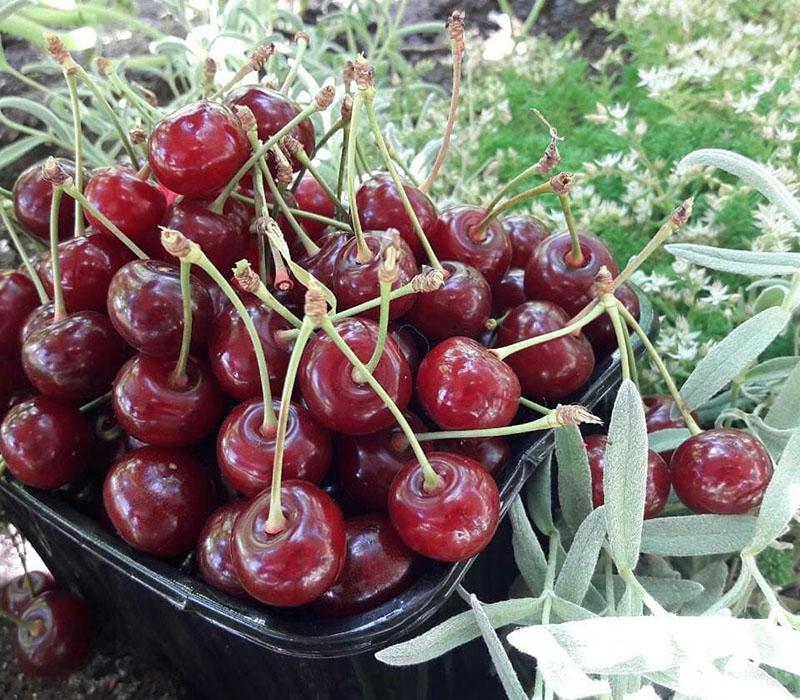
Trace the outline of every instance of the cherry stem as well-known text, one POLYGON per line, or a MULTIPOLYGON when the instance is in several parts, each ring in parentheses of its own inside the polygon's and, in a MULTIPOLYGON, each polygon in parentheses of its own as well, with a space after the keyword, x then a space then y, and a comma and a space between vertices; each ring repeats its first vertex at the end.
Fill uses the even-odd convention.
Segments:
POLYGON ((0 608, 0 619, 4 619, 18 627, 22 627, 28 630, 35 637, 42 627, 42 623, 39 621, 33 621, 25 620, 22 618, 11 614, 0 608))
MULTIPOLYGON (((257 288, 244 290, 254 295, 268 307, 298 329, 303 322, 294 314, 273 295, 266 286, 263 281, 259 278, 257 288)), ((234 274, 238 279, 250 267, 249 263, 245 258, 236 263, 234 270, 234 274)))
POLYGON ((181 258, 180 263, 180 279, 183 313, 183 326, 180 353, 174 370, 171 376, 171 380, 178 387, 184 386, 187 380, 186 370, 191 343, 193 318, 192 313, 191 286, 191 264, 181 258))
POLYGON ((612 293, 606 293, 601 296, 599 308, 603 308, 611 321, 615 335, 620 355, 622 378, 625 380, 631 380, 631 364, 628 352, 627 347, 630 342, 627 338, 627 333, 619 311, 620 303, 612 293))
POLYGON ((346 175, 348 195, 352 225, 356 240, 357 250, 356 262, 365 263, 371 259, 372 254, 365 240, 357 207, 355 183, 356 176, 355 165, 357 130, 361 111, 364 101, 363 91, 359 89, 356 93, 353 102, 351 117, 349 127, 348 142, 346 154, 346 175))
MULTIPOLYGON (((314 157, 338 131, 342 130, 345 124, 345 120, 341 117, 339 117, 316 143, 313 151, 309 157, 314 157)), ((295 189, 296 188, 304 172, 302 168, 294 185, 295 189)))
POLYGON ((519 402, 520 406, 530 409, 542 414, 547 414, 552 410, 547 407, 524 397, 520 397, 519 402))
POLYGON ((570 198, 568 193, 558 194, 559 202, 560 202, 572 243, 572 247, 570 252, 566 259, 567 264, 573 267, 579 267, 583 265, 584 261, 584 256, 580 244, 580 238, 577 229, 576 221, 571 207, 570 198))
POLYGON ((308 45, 308 37, 302 32, 296 36, 297 46, 294 61, 291 66, 290 70, 280 88, 280 92, 288 95, 288 91, 295 79, 302 61, 305 52, 308 45))
POLYGON ((299 209, 289 208, 289 210, 296 218, 303 219, 307 219, 325 224, 325 225, 348 233, 352 233, 352 227, 348 224, 342 221, 325 217, 325 216, 299 209))
POLYGON ((325 193, 333 203, 340 215, 347 216, 347 211, 335 192, 321 175, 309 158, 304 149, 301 147, 292 152, 292 154, 318 183, 325 193))
POLYGON ((61 278, 60 259, 58 253, 59 211, 65 185, 59 184, 52 187, 50 218, 50 252, 53 281, 54 323, 63 320, 66 316, 66 311, 61 278))
POLYGON ((32 264, 27 253, 22 245, 16 230, 6 211, 4 206, 0 202, 0 217, 27 272, 36 289, 39 299, 42 304, 46 304, 49 299, 39 276, 32 264))
MULTIPOLYGON (((379 273, 380 281, 380 306, 378 330, 378 334, 375 346, 372 355, 366 365, 367 371, 371 374, 374 372, 383 354, 388 333, 390 305, 390 295, 393 282, 379 273)), ((391 245, 387 250, 387 268, 390 260, 390 254, 394 256, 390 261, 396 272, 396 253, 389 252, 397 250, 391 245)))
POLYGON ((539 171, 540 165, 537 163, 530 166, 506 183, 497 193, 487 206, 485 210, 491 211, 497 206, 499 202, 521 182, 528 177, 535 174, 542 175, 539 171))
POLYGON ((320 250, 319 246, 311 239, 299 223, 286 203, 284 198, 263 158, 259 162, 259 163, 271 193, 280 212, 286 219, 308 255, 316 255, 320 250))
POLYGON ((89 412, 95 408, 109 401, 112 397, 113 392, 110 391, 80 406, 79 409, 81 413, 85 413, 89 412))
MULTIPOLYGON (((83 192, 83 141, 81 124, 80 103, 77 88, 77 82, 75 70, 69 66, 78 66, 70 58, 64 66, 64 73, 69 92, 73 123, 73 139, 75 170, 75 185, 79 191, 83 192)), ((74 199, 74 236, 82 236, 86 230, 81 201, 74 199)))
POLYGON ((345 181, 346 164, 348 159, 349 146, 350 122, 352 118, 352 113, 349 119, 343 123, 343 137, 337 179, 337 187, 336 189, 337 199, 341 199, 345 181))
POLYGON ((413 186, 419 188, 418 180, 400 156, 396 152, 390 143, 386 143, 387 150, 393 162, 402 170, 404 175, 413 186))
POLYGON ((503 213, 519 204, 544 194, 553 193, 552 185, 548 181, 508 199, 499 205, 495 204, 492 208, 489 209, 483 219, 479 222, 475 228, 479 231, 484 231, 493 220, 503 213))
POLYGON ((107 72, 107 76, 113 88, 119 93, 127 99, 131 106, 136 109, 140 117, 144 120, 148 127, 152 127, 162 116, 161 112, 156 108, 151 105, 136 92, 130 85, 125 77, 119 75, 113 67, 107 72))
MULTIPOLYGON (((267 205, 262 173, 260 165, 253 168, 252 174, 256 196, 253 202, 255 208, 257 220, 266 214, 267 205)), ((267 280, 267 274, 266 253, 263 236, 260 232, 256 231, 256 239, 258 262, 258 272, 260 280, 265 284, 267 280)))

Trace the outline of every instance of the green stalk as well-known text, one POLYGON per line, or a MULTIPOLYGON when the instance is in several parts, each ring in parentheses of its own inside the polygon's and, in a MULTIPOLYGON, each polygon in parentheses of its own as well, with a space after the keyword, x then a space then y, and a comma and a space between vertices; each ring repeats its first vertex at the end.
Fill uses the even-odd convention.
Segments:
POLYGON ((180 283, 182 299, 183 321, 182 339, 179 356, 170 380, 177 386, 184 386, 187 380, 186 370, 191 343, 193 318, 192 313, 191 286, 191 264, 180 259, 180 283))
POLYGON ((363 92, 358 89, 354 98, 349 130, 346 158, 346 178, 351 220, 353 229, 357 244, 357 262, 367 262, 372 256, 364 237, 357 206, 355 185, 356 173, 355 167, 357 136, 357 129, 364 98, 363 92))
POLYGON ((301 146, 293 151, 292 155, 300 162, 304 170, 307 170, 320 186, 333 203, 337 210, 341 215, 346 216, 347 212, 344 206, 337 196, 335 192, 320 174, 307 155, 301 146))
POLYGON ((293 231, 300 241, 304 249, 308 255, 314 255, 320 251, 319 247, 309 236, 295 218, 287 204, 264 160, 262 158, 259 163, 271 193, 274 199, 278 209, 288 222, 293 231))
POLYGON ((570 265, 576 267, 583 265, 584 259, 580 244, 580 239, 575 218, 571 208, 570 198, 568 193, 558 195, 572 243, 572 248, 566 262, 570 265))
POLYGON ((344 123, 343 132, 343 139, 337 178, 337 186, 336 191, 337 197, 340 201, 343 190, 345 178, 346 164, 349 159, 349 148, 350 120, 344 123))
POLYGON ((545 416, 532 421, 498 428, 452 431, 422 432, 418 437, 418 441, 478 438, 512 436, 537 431, 558 428, 564 426, 555 410, 550 410, 545 416))
POLYGON ((345 222, 323 216, 318 214, 295 208, 289 208, 289 210, 296 218, 303 219, 307 219, 325 224, 325 225, 348 233, 352 233, 352 227, 345 222))
MULTIPOLYGON (((75 72, 67 69, 66 63, 64 73, 69 92, 73 121, 73 142, 75 166, 75 185, 82 193, 84 188, 83 149, 82 145, 83 141, 81 124, 80 103, 75 72)), ((74 203, 75 212, 74 217, 74 236, 83 236, 85 229, 85 224, 81 202, 75 198, 74 203)))
POLYGON ((630 358, 627 350, 627 346, 630 341, 626 339, 627 334, 621 318, 619 309, 620 305, 614 296, 610 294, 604 294, 601 298, 601 303, 598 308, 604 307, 605 311, 608 315, 613 327, 620 355, 622 378, 625 380, 631 380, 631 369, 630 358))
POLYGON ((289 72, 280 88, 280 92, 284 94, 288 94, 288 91, 295 79, 299 68, 302 62, 302 59, 308 45, 308 38, 302 31, 297 37, 297 48, 294 60, 289 72))
POLYGON ((388 333, 390 302, 390 295, 392 282, 381 278, 379 283, 380 287, 380 308, 378 329, 378 333, 375 346, 372 355, 367 363, 366 368, 370 375, 374 372, 383 354, 388 333))
POLYGON ((553 193, 552 185, 548 181, 508 199, 500 205, 496 205, 488 210, 484 218, 476 227, 480 231, 484 231, 487 226, 498 216, 519 204, 544 194, 553 193))
POLYGON ((52 192, 50 218, 50 234, 49 241, 53 281, 54 323, 63 320, 66 316, 66 311, 62 287, 60 261, 58 253, 58 237, 59 209, 64 189, 62 184, 52 186, 52 192))
POLYGON ((29 276, 35 287, 41 303, 43 304, 48 303, 49 299, 39 276, 35 269, 31 263, 29 258, 6 211, 4 206, 0 202, 0 217, 22 261, 29 276))

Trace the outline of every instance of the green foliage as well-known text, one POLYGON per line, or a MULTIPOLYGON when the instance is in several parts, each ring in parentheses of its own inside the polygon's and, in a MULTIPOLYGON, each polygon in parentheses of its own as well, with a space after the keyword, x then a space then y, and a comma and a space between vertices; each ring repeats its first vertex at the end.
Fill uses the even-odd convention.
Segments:
POLYGON ((783 587, 795 581, 797 577, 795 570, 795 558, 790 551, 780 550, 772 548, 767 548, 758 555, 757 560, 759 568, 770 583, 777 587, 783 587))

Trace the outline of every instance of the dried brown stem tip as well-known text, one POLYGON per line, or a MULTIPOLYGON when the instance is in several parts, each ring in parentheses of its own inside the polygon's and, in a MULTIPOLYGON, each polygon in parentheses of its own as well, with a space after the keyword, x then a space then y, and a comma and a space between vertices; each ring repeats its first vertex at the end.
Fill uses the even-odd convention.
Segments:
POLYGON ((209 56, 205 58, 204 65, 204 79, 207 84, 213 82, 216 75, 217 69, 217 65, 215 60, 209 56))
POLYGON ((301 30, 296 33, 294 37, 295 42, 300 43, 298 42, 304 41, 307 45, 309 42, 309 36, 307 32, 301 30))
POLYGON ((142 127, 142 125, 137 123, 129 131, 129 137, 132 144, 141 144, 147 141, 147 134, 142 127))
POLYGON ((272 44, 261 46, 254 50, 248 60, 248 64, 253 71, 259 71, 273 54, 275 49, 274 44, 272 44))
POLYGON ((351 95, 348 94, 343 97, 341 108, 341 117, 345 122, 349 122, 351 118, 352 112, 353 103, 353 99, 351 95))
POLYGON ((275 166, 276 170, 275 175, 278 182, 285 185, 291 184, 293 177, 293 171, 291 163, 281 148, 277 145, 270 148, 275 160, 275 166))
POLYGON ((317 106, 320 111, 328 110, 335 98, 335 87, 329 84, 322 87, 316 95, 314 99, 317 106))
POLYGON ((50 32, 44 32, 43 36, 45 40, 46 49, 56 63, 63 66, 68 60, 71 60, 71 54, 60 37, 50 32))
POLYGON ((142 96, 148 104, 154 107, 158 107, 158 99, 155 93, 144 86, 136 82, 131 83, 142 96))
POLYGON ((359 89, 366 89, 374 86, 374 80, 375 72, 374 68, 366 59, 362 53, 356 59, 354 63, 355 82, 359 89))
POLYGON ((191 253, 193 244, 192 241, 185 236, 179 231, 165 227, 161 227, 161 243, 164 249, 170 254, 180 259, 187 257, 191 253))
POLYGON ((245 105, 235 105, 234 109, 244 131, 247 132, 257 129, 257 121, 251 109, 245 105))
POLYGON ((281 145, 285 152, 291 155, 295 156, 305 152, 304 148, 301 142, 290 134, 288 134, 282 138, 281 145))
POLYGON ((691 197, 686 200, 677 208, 672 212, 672 222, 679 228, 683 227, 687 222, 692 213, 693 205, 693 197, 691 197))
POLYGON ((59 185, 65 183, 69 178, 67 174, 62 168, 56 159, 51 156, 47 158, 42 166, 42 175, 45 180, 54 185, 59 185))
POLYGON ((258 290, 260 284, 260 280, 257 274, 251 268, 249 261, 244 259, 237 262, 233 270, 235 280, 242 291, 253 294, 258 290))
POLYGON ((441 269, 426 267, 418 274, 412 278, 410 283, 414 292, 421 293, 425 293, 438 290, 444 283, 444 271, 441 269))
POLYGON ((463 55, 464 51, 464 25, 465 15, 462 10, 456 10, 450 16, 445 25, 451 41, 453 53, 458 53, 463 55))
POLYGON ((355 79, 355 67, 353 61, 348 59, 345 63, 343 70, 343 81, 347 92, 349 92, 350 87, 352 83, 355 79))
POLYGON ((564 139, 558 135, 558 133, 556 129, 544 116, 537 108, 531 108, 531 110, 549 129, 551 139, 543 154, 537 163, 534 170, 538 174, 544 175, 549 172, 559 164, 561 160, 560 154, 558 150, 557 142, 564 139))
POLYGON ((378 271, 378 278, 380 283, 392 285, 396 282, 399 276, 399 271, 397 263, 399 250, 395 240, 386 247, 384 254, 384 258, 378 271))
POLYGON ((569 194, 574 184, 575 177, 574 174, 566 172, 560 172, 549 180, 549 183, 554 193, 558 195, 564 195, 569 194))
POLYGON ((614 288, 613 281, 614 283, 613 277, 606 266, 601 266, 595 277, 594 286, 597 296, 600 296, 604 294, 613 294, 614 288))
POLYGON ((591 413, 585 407, 578 405, 559 405, 555 408, 555 416, 556 420, 560 426, 565 426, 585 424, 594 424, 601 425, 603 420, 591 413))
POLYGON ((324 322, 327 314, 327 306, 323 292, 316 285, 312 284, 306 292, 305 296, 304 313, 315 325, 319 326, 324 322))
POLYGON ((111 61, 107 58, 102 56, 96 58, 95 64, 100 74, 107 77, 112 71, 112 65, 111 61))

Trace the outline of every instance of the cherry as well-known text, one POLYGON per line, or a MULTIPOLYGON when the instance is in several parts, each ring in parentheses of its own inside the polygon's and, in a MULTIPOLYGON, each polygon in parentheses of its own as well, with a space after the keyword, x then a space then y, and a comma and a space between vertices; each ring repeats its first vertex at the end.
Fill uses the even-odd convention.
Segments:
POLYGON ((22 272, 14 271, 1 271, 0 276, 0 324, 0 356, 17 356, 20 350, 22 329, 27 317, 40 303, 38 295, 31 279, 22 272))
POLYGON ((231 535, 235 519, 248 507, 248 501, 241 499, 222 505, 209 516, 199 536, 196 551, 196 563, 199 572, 204 581, 213 587, 239 599, 247 600, 251 598, 242 586, 234 569, 231 552, 231 535))
MULTIPOLYGON (((648 459, 644 514, 645 519, 654 518, 662 511, 668 499, 671 485, 669 468, 664 460, 652 450, 648 450, 648 459)), ((605 456, 609 438, 603 435, 591 435, 584 438, 591 473, 593 506, 596 508, 604 504, 603 474, 605 467, 605 456)))
POLYGON ((444 452, 433 452, 428 455, 431 466, 444 481, 444 485, 436 492, 425 492, 422 468, 416 460, 410 461, 397 475, 391 485, 389 496, 389 512, 391 520, 401 539, 414 551, 440 561, 455 562, 474 556, 489 543, 498 525, 500 506, 498 489, 489 473, 476 462, 468 457, 444 452))
POLYGON ((357 614, 372 609, 396 596, 409 587, 413 579, 415 555, 400 539, 386 516, 378 514, 367 514, 345 520, 346 540, 346 550, 344 566, 337 582, 312 604, 314 611, 325 618, 340 617, 357 614))
POLYGON ((153 129, 148 143, 149 165, 159 182, 174 192, 192 197, 211 195, 223 189, 246 161, 250 153, 250 144, 236 115, 226 106, 208 101, 202 101, 187 105, 160 120, 153 129))
POLYGON ((225 409, 225 398, 207 364, 189 355, 184 379, 174 378, 175 363, 173 359, 137 354, 123 366, 116 378, 113 391, 113 405, 115 418, 125 432, 147 444, 174 447, 182 447, 194 444, 210 433, 217 424, 225 409))
POLYGON ((525 302, 527 299, 524 286, 525 270, 520 268, 512 267, 505 274, 501 279, 492 286, 492 313, 496 316, 501 316, 507 311, 525 302))
POLYGON ((685 441, 675 450, 670 463, 672 484, 680 500, 696 513, 743 514, 760 504, 773 472, 772 462, 769 453, 758 439, 746 431, 732 428, 719 428, 701 432, 685 441))
POLYGON ((518 213, 501 218, 500 224, 510 240, 512 248, 512 255, 511 266, 517 268, 525 268, 535 249, 542 240, 550 235, 550 230, 544 222, 530 214, 518 213))
MULTIPOLYGON (((413 224, 405 209, 397 187, 388 173, 379 173, 363 182, 356 194, 356 202, 360 221, 364 230, 381 230, 396 229, 412 251, 417 261, 425 260, 424 250, 413 224)), ((403 183, 404 190, 423 232, 430 238, 438 222, 438 212, 429 197, 419 189, 408 183, 403 183)))
POLYGON ((207 469, 193 456, 183 451, 170 448, 145 446, 128 453, 113 465, 106 476, 103 489, 103 499, 106 512, 117 532, 132 547, 157 557, 170 557, 182 554, 195 546, 200 532, 215 504, 215 489, 207 469))
POLYGON ((438 290, 417 294, 415 303, 405 320, 412 325, 426 337, 435 342, 457 335, 476 338, 483 330, 491 311, 492 302, 490 286, 482 274, 474 268, 455 261, 441 262, 446 275, 445 283, 438 290))
POLYGON ((93 434, 89 424, 74 404, 45 396, 37 396, 17 404, 8 411, 0 427, 0 452, 13 476, 26 485, 44 489, 55 489, 69 482, 84 472, 89 467, 93 446, 93 434))
MULTIPOLYGON (((674 401, 671 396, 665 395, 651 395, 642 397, 645 409, 645 417, 648 434, 667 429, 685 429, 686 425, 682 418, 671 418, 672 409, 674 405, 674 401)), ((668 450, 660 453, 663 459, 669 464, 673 454, 674 450, 668 450)), ((699 420, 696 413, 692 413, 694 420, 699 420)))
MULTIPOLYGON (((208 346, 210 364, 218 383, 226 393, 241 401, 261 395, 261 387, 255 352, 244 323, 233 305, 229 304, 214 323, 208 346)), ((279 393, 290 357, 290 346, 278 336, 280 332, 291 328, 291 324, 256 298, 248 295, 243 302, 257 330, 267 362, 271 389, 279 393)))
MULTIPOLYGON (((66 309, 72 312, 87 310, 105 311, 107 291, 112 277, 121 267, 133 259, 132 254, 123 244, 100 233, 68 239, 58 244, 58 250, 61 272, 61 282, 66 309)), ((40 270, 40 277, 47 293, 53 298, 54 285, 52 263, 49 257, 44 260, 40 270)))
MULTIPOLYGON (((309 256, 303 256, 297 262, 321 283, 330 289, 334 286, 335 269, 343 248, 349 243, 349 237, 336 230, 330 229, 316 242, 320 248, 319 252, 309 256)), ((301 285, 295 285, 296 294, 298 298, 298 303, 302 305, 305 288, 301 285)))
MULTIPOLYGON (((336 211, 336 206, 314 177, 307 173, 302 177, 294 190, 294 194, 298 208, 304 211, 329 218, 334 218, 336 211)), ((326 228, 324 223, 296 215, 304 229, 315 242, 319 241, 326 228)), ((364 228, 380 228, 371 226, 364 228)))
MULTIPOLYGON (((588 340, 581 334, 577 336, 568 335, 519 351, 508 356, 506 360, 519 378, 523 394, 544 399, 562 399, 574 393, 589 380, 594 369, 594 355, 588 340)), ((554 303, 543 301, 530 301, 513 309, 498 327, 496 345, 502 346, 560 329, 568 323, 569 318, 564 310, 554 303)))
POLYGON ((55 307, 53 301, 40 305, 33 309, 26 317, 20 331, 20 340, 24 342, 29 336, 53 323, 55 311, 55 307))
MULTIPOLYGON (((226 418, 219 432, 217 442, 217 460, 224 481, 238 492, 246 496, 254 496, 271 486, 276 437, 274 429, 268 434, 263 433, 264 409, 262 398, 256 398, 236 406, 226 418)), ((332 449, 328 432, 318 424, 307 410, 299 404, 291 401, 284 447, 283 478, 288 479, 298 479, 318 484, 323 480, 331 463, 332 449)), ((280 407, 280 402, 276 400, 272 403, 277 414, 280 407)))
POLYGON ((572 315, 576 314, 595 297, 594 286, 596 275, 604 265, 613 277, 619 273, 618 268, 608 248, 600 239, 592 235, 584 233, 579 234, 580 248, 584 257, 582 264, 578 265, 571 264, 572 241, 569 232, 565 231, 545 238, 536 248, 526 267, 525 288, 527 296, 532 299, 555 302, 572 315))
MULTIPOLYGON (((616 336, 608 314, 604 314, 583 327, 582 331, 590 342, 597 357, 608 355, 618 347, 616 336)), ((630 313, 638 320, 640 313, 640 306, 638 296, 628 285, 622 284, 615 292, 615 296, 630 313)))
POLYGON ((430 237, 430 242, 440 259, 457 260, 474 267, 482 273, 490 285, 498 281, 510 266, 512 253, 511 242, 499 223, 493 221, 482 231, 477 227, 485 216, 486 211, 478 207, 462 205, 448 208, 441 212, 437 226, 433 228, 430 237))
MULTIPOLYGON (((50 216, 53 184, 44 178, 42 171, 43 161, 30 166, 20 174, 14 185, 12 197, 17 220, 31 233, 44 240, 49 240, 50 230, 50 216)), ((73 236, 75 204, 73 199, 65 194, 60 201, 58 223, 58 238, 61 240, 73 236)), ((68 176, 74 179, 76 174, 75 165, 70 161, 58 158, 56 160, 61 170, 68 176)))
POLYGON ((337 504, 320 488, 307 482, 288 480, 281 484, 281 504, 286 521, 284 529, 275 534, 268 533, 266 528, 271 494, 267 490, 254 499, 235 521, 231 537, 234 568, 245 590, 260 602, 281 607, 292 607, 309 603, 322 595, 337 579, 344 563, 346 547, 345 523, 337 504))
POLYGON ((7 582, 0 593, 0 608, 10 614, 19 617, 34 598, 45 591, 57 589, 55 581, 49 573, 42 571, 32 571, 16 577, 7 582))
POLYGON ((496 478, 509 462, 512 454, 511 448, 507 440, 499 436, 486 438, 468 438, 448 441, 447 446, 447 451, 468 457, 479 463, 482 467, 496 478))
MULTIPOLYGON (((331 430, 350 435, 368 434, 388 427, 394 423, 394 417, 377 394, 367 384, 355 381, 353 367, 327 334, 318 334, 308 344, 303 354, 299 370, 299 383, 303 397, 313 416, 324 426, 331 430)), ((372 374, 400 409, 406 409, 412 392, 410 367, 392 338, 387 336, 383 354, 372 374)), ((362 362, 367 362, 373 353, 378 335, 377 325, 371 320, 360 318, 346 318, 335 324, 338 333, 362 362)))
POLYGON ((444 430, 465 430, 490 428, 506 426, 513 420, 518 408, 521 388, 513 369, 476 341, 468 338, 455 337, 444 341, 432 349, 421 363, 417 373, 416 386, 417 397, 427 414, 444 430))
POLYGON ((67 674, 79 668, 88 656, 91 642, 91 617, 86 604, 69 592, 58 590, 49 590, 36 597, 20 616, 24 624, 18 624, 15 644, 17 657, 23 672, 38 676, 55 676, 67 674))
POLYGON ((418 368, 420 361, 420 353, 414 333, 408 327, 393 323, 389 327, 389 334, 397 344, 401 352, 408 363, 413 375, 418 368))
MULTIPOLYGON (((383 263, 385 250, 390 245, 395 245, 398 251, 397 260, 398 278, 392 285, 392 289, 396 289, 408 283, 418 272, 414 256, 410 248, 394 232, 370 231, 364 233, 364 242, 373 255, 367 262, 359 262, 357 241, 354 237, 342 248, 335 267, 333 291, 339 303, 340 309, 348 309, 375 298, 380 295, 379 271, 383 263)), ((414 303, 416 294, 410 294, 390 302, 390 318, 394 319, 406 313, 414 303)), ((362 313, 362 317, 379 319, 379 307, 362 313)))
POLYGON ((77 401, 95 398, 108 390, 115 375, 125 358, 125 347, 107 317, 93 311, 82 311, 68 316, 32 333, 25 338, 22 345, 22 360, 26 375, 37 390, 49 396, 77 401))

